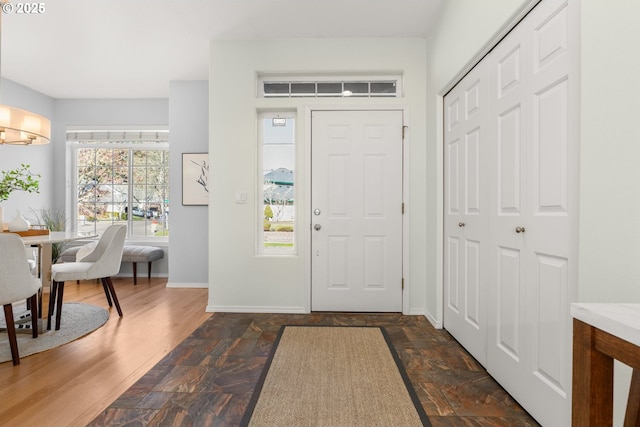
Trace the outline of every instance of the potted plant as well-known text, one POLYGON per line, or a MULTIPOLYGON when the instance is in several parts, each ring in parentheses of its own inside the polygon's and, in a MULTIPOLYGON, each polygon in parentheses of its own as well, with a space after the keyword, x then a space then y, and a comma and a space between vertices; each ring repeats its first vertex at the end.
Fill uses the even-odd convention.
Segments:
MULTIPOLYGON (((39 193, 39 181, 40 175, 32 173, 28 164, 21 164, 20 168, 0 172, 2 176, 0 180, 0 202, 7 200, 12 192, 18 190, 33 193, 39 193)), ((0 226, 2 226, 3 222, 2 206, 0 206, 0 226)))
POLYGON ((21 164, 21 167, 13 170, 2 171, 2 178, 0 181, 0 202, 7 200, 12 191, 21 190, 27 192, 39 192, 39 182, 40 174, 33 174, 29 169, 31 165, 21 164))

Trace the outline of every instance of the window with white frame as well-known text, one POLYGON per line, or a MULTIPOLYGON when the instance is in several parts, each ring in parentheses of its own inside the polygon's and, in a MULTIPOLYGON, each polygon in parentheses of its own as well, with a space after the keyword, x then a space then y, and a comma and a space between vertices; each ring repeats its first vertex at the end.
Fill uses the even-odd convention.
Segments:
POLYGON ((329 75, 317 76, 273 75, 265 75, 258 78, 258 85, 260 89, 260 96, 266 98, 312 97, 316 98, 337 97, 367 97, 371 98, 382 97, 399 97, 402 93, 401 83, 402 79, 400 75, 377 76, 333 76, 329 75))
POLYGON ((67 132, 67 140, 72 154, 71 159, 73 163, 72 174, 71 206, 75 207, 73 218, 76 231, 101 233, 109 225, 116 223, 127 224, 128 238, 151 239, 166 239, 169 234, 169 151, 167 130, 120 131, 114 130, 105 131, 97 130, 75 130, 67 132))
POLYGON ((259 155, 258 210, 257 214, 259 227, 258 238, 258 254, 295 254, 295 225, 296 219, 295 186, 295 114, 285 112, 273 113, 259 114, 259 155))

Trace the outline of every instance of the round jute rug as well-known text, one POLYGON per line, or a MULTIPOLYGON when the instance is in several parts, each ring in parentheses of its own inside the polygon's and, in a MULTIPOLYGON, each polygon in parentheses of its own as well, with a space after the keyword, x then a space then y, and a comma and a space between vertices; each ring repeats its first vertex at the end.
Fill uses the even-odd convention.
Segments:
MULTIPOLYGON (((109 319, 109 312, 104 308, 85 303, 69 302, 62 305, 62 313, 61 330, 55 331, 55 319, 53 319, 52 331, 43 330, 39 319, 39 333, 37 338, 32 338, 30 327, 31 322, 27 312, 14 308, 14 314, 16 318, 16 326, 19 354, 21 359, 27 356, 54 348, 70 342, 90 333, 102 326, 109 319)), ((0 362, 12 361, 3 310, 0 310, 0 362)), ((46 326, 46 318, 43 322, 46 326)))

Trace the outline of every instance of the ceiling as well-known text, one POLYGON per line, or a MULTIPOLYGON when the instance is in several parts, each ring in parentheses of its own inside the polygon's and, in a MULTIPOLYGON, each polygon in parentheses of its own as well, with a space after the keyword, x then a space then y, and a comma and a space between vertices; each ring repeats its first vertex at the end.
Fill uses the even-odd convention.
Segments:
POLYGON ((43 14, 2 13, 2 34, 1 65, 2 76, 54 98, 168 98, 170 80, 206 80, 208 76, 208 44, 211 39, 321 38, 338 37, 426 37, 444 0, 51 0, 41 3, 46 7, 43 14))

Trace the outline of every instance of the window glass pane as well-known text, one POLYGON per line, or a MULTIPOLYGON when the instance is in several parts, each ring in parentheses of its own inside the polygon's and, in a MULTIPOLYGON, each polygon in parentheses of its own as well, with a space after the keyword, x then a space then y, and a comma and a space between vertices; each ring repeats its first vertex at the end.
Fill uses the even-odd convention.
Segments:
POLYGON ((274 94, 288 94, 289 92, 289 83, 275 83, 265 82, 264 85, 264 93, 265 95, 274 94))
POLYGON ((315 96, 316 88, 314 83, 303 82, 299 83, 295 82, 296 83, 291 83, 291 95, 300 95, 315 96))
POLYGON ((78 184, 94 183, 95 179, 95 167, 93 166, 82 166, 78 168, 78 184))
POLYGON ((115 166, 113 169, 113 180, 114 184, 126 184, 128 181, 129 172, 129 168, 127 168, 119 166, 115 166))
POLYGON ((113 169, 109 167, 100 166, 95 168, 95 174, 94 178, 98 183, 103 184, 108 184, 112 181, 113 169))
POLYGON ((355 95, 360 94, 368 95, 369 91, 369 84, 364 82, 345 82, 344 85, 344 89, 345 91, 349 91, 353 94, 355 95))
POLYGON ((335 94, 342 95, 342 83, 338 82, 320 82, 316 85, 318 86, 318 95, 325 94, 335 94))
POLYGON ((294 188, 295 180, 294 176, 295 162, 294 144, 295 140, 295 119, 291 117, 278 117, 278 120, 273 120, 273 116, 262 118, 262 202, 258 214, 262 224, 261 237, 262 245, 261 252, 266 254, 273 253, 295 253, 295 193, 294 188))
POLYGON ((95 162, 95 150, 91 149, 77 149, 77 164, 79 167, 84 166, 93 166, 95 162))
POLYGON ((371 91, 372 95, 375 94, 383 94, 396 95, 396 82, 371 82, 371 91))
POLYGON ((95 152, 96 164, 99 165, 108 165, 110 166, 112 164, 113 150, 111 149, 96 149, 95 152))

